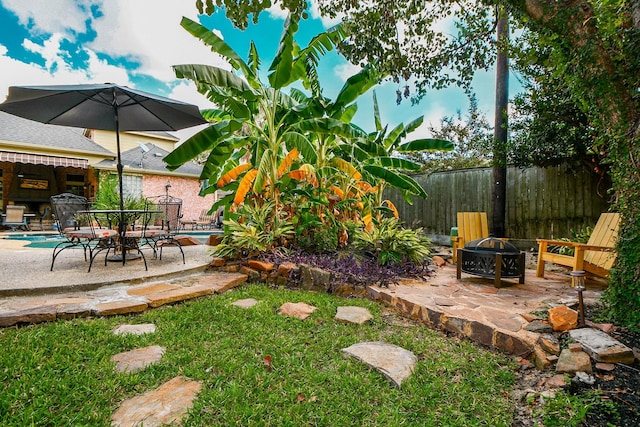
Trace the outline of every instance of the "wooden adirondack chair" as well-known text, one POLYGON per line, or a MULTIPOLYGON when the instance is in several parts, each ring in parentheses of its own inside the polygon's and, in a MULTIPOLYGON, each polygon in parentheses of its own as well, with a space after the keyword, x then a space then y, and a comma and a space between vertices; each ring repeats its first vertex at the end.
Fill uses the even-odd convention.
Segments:
POLYGON ((596 224, 590 238, 586 244, 582 243, 542 239, 537 239, 539 246, 538 260, 536 272, 536 276, 544 278, 545 262, 550 262, 566 266, 576 270, 584 270, 600 277, 608 277, 609 271, 612 267, 616 257, 615 246, 618 234, 620 218, 619 213, 603 213, 596 224), (558 246, 573 247, 575 251, 573 256, 549 252, 549 246, 558 246))
POLYGON ((458 236, 453 237, 453 258, 454 264, 457 260, 457 248, 463 248, 466 243, 477 239, 489 237, 488 222, 486 212, 457 212, 457 220, 458 236))

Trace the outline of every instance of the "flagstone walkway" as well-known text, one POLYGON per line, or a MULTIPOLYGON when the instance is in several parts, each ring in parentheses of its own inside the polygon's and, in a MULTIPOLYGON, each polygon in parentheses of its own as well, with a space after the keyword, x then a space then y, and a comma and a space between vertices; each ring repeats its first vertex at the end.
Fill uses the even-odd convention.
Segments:
MULTIPOLYGON (((35 323, 63 318, 112 315, 139 312, 166 304, 219 292, 246 280, 248 276, 218 272, 203 272, 210 260, 205 246, 184 247, 187 254, 187 264, 182 264, 179 253, 166 251, 164 260, 150 260, 149 272, 144 270, 142 263, 127 265, 103 265, 87 274, 81 254, 59 259, 60 270, 48 271, 51 250, 4 249, 0 246, 0 262, 5 278, 0 287, 0 326, 5 327, 23 323, 35 323), (28 262, 29 268, 20 267, 28 262)), ((509 354, 524 356, 534 353, 540 333, 527 329, 528 323, 535 319, 535 313, 544 313, 553 306, 577 304, 577 293, 571 288, 568 274, 547 272, 546 278, 536 278, 534 270, 527 270, 524 284, 518 284, 516 280, 503 280, 503 288, 493 287, 493 281, 463 274, 461 280, 456 280, 455 266, 445 263, 429 281, 407 281, 385 288, 369 287, 368 292, 370 297, 391 305, 406 315, 422 321, 430 327, 468 337, 474 341, 509 354)), ((599 300, 604 284, 598 281, 588 281, 584 297, 587 304, 599 300)))
MULTIPOLYGON (((456 279, 456 268, 452 265, 446 264, 438 269, 437 275, 426 282, 416 281, 406 281, 399 285, 386 288, 370 287, 368 291, 371 298, 380 300, 396 308, 405 315, 421 321, 432 328, 467 337, 476 342, 503 352, 524 357, 534 353, 541 333, 528 329, 528 324, 539 316, 546 317, 546 312, 551 308, 565 305, 577 307, 578 299, 577 292, 571 287, 568 274, 546 272, 546 278, 537 278, 534 270, 526 270, 525 284, 518 284, 517 279, 503 281, 503 288, 494 288, 492 279, 483 279, 462 273, 461 281, 456 279)), ((585 304, 592 304, 598 301, 605 286, 602 281, 588 280, 584 298, 585 304)))
MULTIPOLYGON (((154 426, 179 424, 193 406, 195 400, 202 387, 202 383, 189 380, 181 376, 176 376, 158 387, 122 401, 111 417, 111 425, 115 427, 154 426)), ((397 346, 381 342, 362 342, 341 350, 346 357, 352 357, 377 370, 397 387, 413 373, 418 359, 412 352, 397 346)), ((161 360, 166 350, 163 346, 152 345, 116 354, 111 358, 116 370, 122 373, 138 372, 161 360)), ((353 306, 340 306, 337 311, 335 318, 342 322, 360 324, 370 321, 373 315, 366 309, 353 306)), ((284 303, 278 310, 278 315, 294 317, 303 322, 317 309, 307 303, 284 303)), ((128 334, 138 335, 155 333, 155 324, 141 324, 139 325, 121 325, 112 332, 119 335, 128 334)), ((249 310, 260 302, 254 299, 236 300, 230 304, 242 309, 249 310)), ((270 359, 265 359, 265 365, 271 364, 270 359)))

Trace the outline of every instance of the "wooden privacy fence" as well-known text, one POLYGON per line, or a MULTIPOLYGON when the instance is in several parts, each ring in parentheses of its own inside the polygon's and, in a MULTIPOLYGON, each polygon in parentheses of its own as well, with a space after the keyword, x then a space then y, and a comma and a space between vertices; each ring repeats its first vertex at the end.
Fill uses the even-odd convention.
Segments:
MULTIPOLYGON (((599 177, 588 170, 573 171, 563 165, 558 167, 521 169, 509 167, 507 171, 505 237, 512 239, 532 240, 538 237, 551 238, 571 237, 571 231, 578 231, 587 226, 593 227, 601 213, 608 211, 607 192, 599 177)), ((430 196, 425 200, 414 198, 414 205, 407 204, 397 191, 391 190, 386 195, 397 207, 402 221, 411 226, 421 226, 435 242, 448 244, 451 227, 456 227, 456 215, 458 211, 483 211, 488 213, 490 230, 491 224, 492 168, 474 168, 414 176, 430 196)))

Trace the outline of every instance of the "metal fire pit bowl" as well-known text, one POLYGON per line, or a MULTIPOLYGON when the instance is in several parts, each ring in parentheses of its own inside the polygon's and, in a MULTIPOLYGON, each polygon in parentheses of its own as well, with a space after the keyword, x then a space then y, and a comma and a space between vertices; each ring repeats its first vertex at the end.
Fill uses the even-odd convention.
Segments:
POLYGON ((463 248, 459 248, 457 254, 457 279, 461 280, 461 272, 486 278, 494 279, 494 287, 500 287, 502 279, 518 278, 520 284, 524 284, 525 272, 525 254, 512 244, 504 240, 492 237, 478 239, 470 242, 463 248))

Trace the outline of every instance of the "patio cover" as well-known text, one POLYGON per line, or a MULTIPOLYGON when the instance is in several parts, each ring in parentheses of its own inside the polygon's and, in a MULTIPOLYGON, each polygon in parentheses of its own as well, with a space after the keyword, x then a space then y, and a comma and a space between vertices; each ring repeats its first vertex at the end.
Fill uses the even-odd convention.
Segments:
POLYGON ((39 164, 44 165, 70 167, 88 169, 88 160, 84 159, 65 157, 61 157, 33 154, 0 151, 0 161, 16 163, 39 164))

